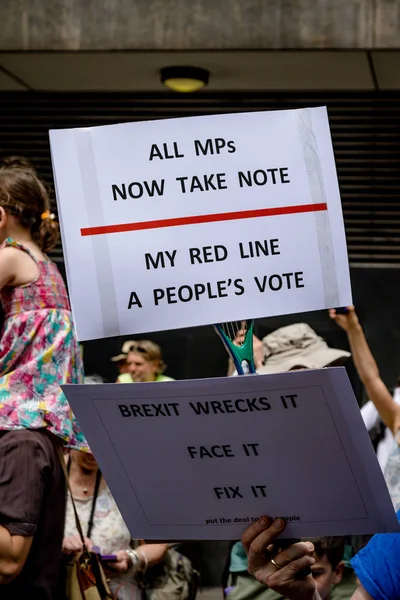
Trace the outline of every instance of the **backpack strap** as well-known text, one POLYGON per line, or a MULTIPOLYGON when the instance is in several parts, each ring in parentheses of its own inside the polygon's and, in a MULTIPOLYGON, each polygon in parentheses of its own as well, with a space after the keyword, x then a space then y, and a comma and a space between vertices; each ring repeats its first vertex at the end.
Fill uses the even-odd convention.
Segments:
MULTIPOLYGON (((90 516, 89 517, 87 533, 86 537, 90 539, 94 524, 94 516, 96 504, 100 486, 101 480, 102 475, 100 469, 98 469, 96 475, 96 479, 94 493, 92 501, 90 516)), ((68 480, 69 482, 69 477, 71 465, 71 456, 69 456, 66 467, 68 476, 68 480)), ((70 489, 70 493, 72 497, 72 493, 70 489)))
POLYGON ((102 475, 100 469, 98 469, 96 474, 96 478, 94 494, 93 496, 91 510, 89 519, 88 523, 87 536, 90 539, 92 532, 94 524, 94 517, 97 499, 102 475))
POLYGON ((67 486, 70 493, 74 514, 76 526, 79 535, 83 546, 83 552, 89 556, 90 555, 86 546, 83 531, 73 496, 70 484, 69 479, 67 468, 65 462, 63 451, 61 446, 58 446, 57 450, 62 469, 63 470, 67 486))

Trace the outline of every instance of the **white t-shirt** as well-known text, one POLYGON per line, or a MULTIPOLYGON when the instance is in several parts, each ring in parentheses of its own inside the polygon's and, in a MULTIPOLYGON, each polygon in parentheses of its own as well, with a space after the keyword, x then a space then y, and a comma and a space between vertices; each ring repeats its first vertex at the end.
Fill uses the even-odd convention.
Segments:
MULTIPOLYGON (((377 458, 383 472, 385 470, 388 459, 396 444, 395 440, 391 431, 386 426, 383 439, 378 443, 377 450, 377 458)), ((368 431, 379 424, 380 416, 375 406, 372 401, 368 401, 361 409, 361 413, 366 427, 368 431)), ((393 396, 394 401, 400 406, 400 388, 395 388, 393 396)))

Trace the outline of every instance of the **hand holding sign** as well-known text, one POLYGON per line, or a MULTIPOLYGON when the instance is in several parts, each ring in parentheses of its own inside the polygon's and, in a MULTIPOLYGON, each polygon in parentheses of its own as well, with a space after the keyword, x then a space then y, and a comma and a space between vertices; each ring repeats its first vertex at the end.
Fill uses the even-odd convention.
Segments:
POLYGON ((355 312, 354 306, 346 307, 346 312, 342 312, 338 309, 330 309, 329 314, 330 318, 336 322, 344 331, 349 332, 349 330, 354 329, 361 326, 360 325, 358 318, 355 312))
POLYGON ((300 542, 290 546, 277 554, 273 554, 273 545, 277 538, 285 530, 285 522, 281 519, 273 520, 267 517, 262 517, 247 529, 242 536, 242 542, 248 556, 248 570, 258 581, 286 598, 293 600, 318 600, 317 586, 312 574, 304 574, 305 570, 310 568, 315 562, 313 555, 314 545, 309 542, 300 542))

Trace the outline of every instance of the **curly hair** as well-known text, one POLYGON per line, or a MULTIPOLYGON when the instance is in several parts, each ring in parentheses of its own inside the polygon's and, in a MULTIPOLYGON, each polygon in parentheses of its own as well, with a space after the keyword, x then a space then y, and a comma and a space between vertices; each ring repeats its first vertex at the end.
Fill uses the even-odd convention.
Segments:
POLYGON ((45 185, 39 178, 34 168, 28 160, 22 157, 11 156, 3 159, 0 168, 0 205, 10 214, 17 218, 22 227, 30 230, 33 239, 44 253, 48 252, 55 244, 59 235, 59 226, 50 213, 50 201, 49 194, 45 185))

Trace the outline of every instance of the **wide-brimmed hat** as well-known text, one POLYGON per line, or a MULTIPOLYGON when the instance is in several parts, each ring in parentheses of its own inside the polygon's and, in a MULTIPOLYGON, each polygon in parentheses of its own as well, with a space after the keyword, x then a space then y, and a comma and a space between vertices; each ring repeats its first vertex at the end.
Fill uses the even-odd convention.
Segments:
POLYGON ((125 361, 129 352, 131 348, 135 343, 133 340, 127 340, 122 346, 121 351, 118 355, 111 357, 111 361, 114 362, 118 362, 125 361))
POLYGON ((344 360, 352 355, 348 351, 330 348, 324 340, 306 323, 298 323, 278 329, 262 339, 264 354, 264 365, 258 369, 258 373, 265 374, 283 372, 291 370, 295 368, 306 368, 313 369, 325 367, 340 360, 344 360))

